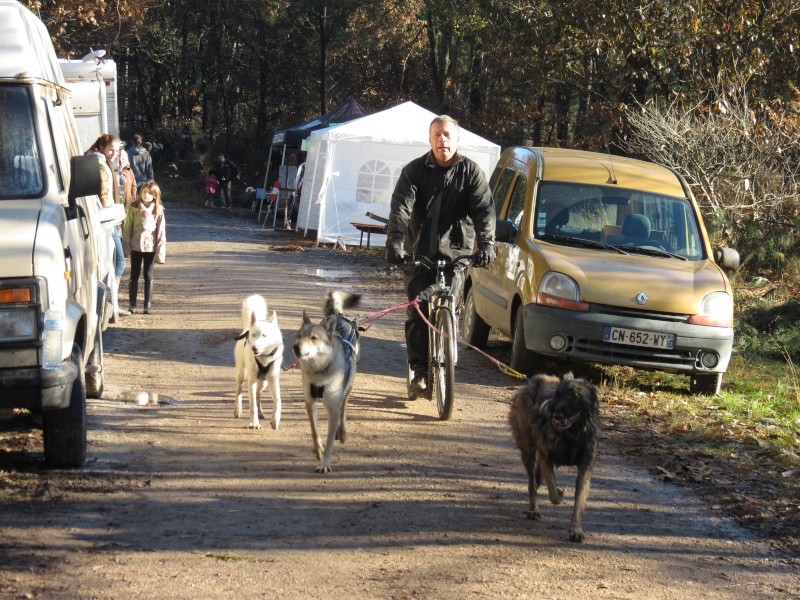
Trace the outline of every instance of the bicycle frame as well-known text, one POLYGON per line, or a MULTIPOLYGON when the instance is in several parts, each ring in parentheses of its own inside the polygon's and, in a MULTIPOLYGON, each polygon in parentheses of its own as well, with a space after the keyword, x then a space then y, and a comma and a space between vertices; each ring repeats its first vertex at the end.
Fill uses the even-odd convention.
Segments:
MULTIPOLYGON (((463 271, 474 258, 470 256, 463 256, 452 260, 441 260, 433 261, 425 257, 419 257, 413 260, 414 266, 422 266, 435 271, 435 284, 428 302, 429 348, 429 387, 426 396, 436 400, 440 420, 448 420, 452 413, 455 382, 455 368, 458 359, 456 294, 451 284, 447 284, 447 274, 451 268, 454 272, 463 271)), ((409 368, 409 385, 412 374, 409 368)))

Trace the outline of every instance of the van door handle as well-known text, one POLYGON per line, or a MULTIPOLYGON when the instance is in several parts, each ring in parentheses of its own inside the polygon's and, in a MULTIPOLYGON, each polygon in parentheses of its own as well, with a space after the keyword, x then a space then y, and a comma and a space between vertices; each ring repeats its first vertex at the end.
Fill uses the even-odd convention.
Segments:
POLYGON ((83 206, 79 205, 77 207, 79 214, 79 218, 84 235, 84 239, 88 239, 90 234, 90 230, 87 216, 83 206))

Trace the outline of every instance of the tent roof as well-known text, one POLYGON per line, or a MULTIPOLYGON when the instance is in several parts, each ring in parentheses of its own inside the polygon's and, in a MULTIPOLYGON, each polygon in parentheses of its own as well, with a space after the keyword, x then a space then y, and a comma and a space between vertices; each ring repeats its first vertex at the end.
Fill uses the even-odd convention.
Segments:
POLYGON ((273 135, 272 141, 273 145, 284 145, 290 147, 300 147, 302 141, 308 137, 312 131, 352 120, 366 115, 365 111, 355 99, 349 98, 338 105, 323 115, 305 123, 289 128, 276 131, 273 135))
MULTIPOLYGON (((334 140, 367 141, 392 144, 414 144, 429 145, 428 126, 437 114, 409 101, 387 109, 335 126, 313 132, 313 137, 334 140), (416 123, 425 124, 420 127, 416 123)), ((459 149, 466 151, 471 150, 484 150, 488 147, 499 147, 498 145, 461 127, 459 149)))

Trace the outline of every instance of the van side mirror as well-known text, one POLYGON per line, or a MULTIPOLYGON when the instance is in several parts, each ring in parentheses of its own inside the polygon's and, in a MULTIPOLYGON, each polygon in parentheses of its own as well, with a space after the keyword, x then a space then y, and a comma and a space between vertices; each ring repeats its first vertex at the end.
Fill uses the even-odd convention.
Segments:
POLYGON ((734 271, 738 269, 740 264, 740 257, 738 251, 734 249, 725 247, 726 248, 718 248, 714 249, 714 261, 722 268, 729 271, 734 271))
POLYGON ((101 189, 100 167, 96 156, 92 155, 90 156, 73 156, 70 160, 70 183, 68 193, 68 200, 69 206, 67 215, 69 220, 77 217, 76 200, 79 197, 98 195, 101 189))
POLYGON ((512 221, 505 219, 497 219, 496 224, 495 237, 497 242, 510 243, 514 243, 516 240, 518 232, 518 228, 512 221))

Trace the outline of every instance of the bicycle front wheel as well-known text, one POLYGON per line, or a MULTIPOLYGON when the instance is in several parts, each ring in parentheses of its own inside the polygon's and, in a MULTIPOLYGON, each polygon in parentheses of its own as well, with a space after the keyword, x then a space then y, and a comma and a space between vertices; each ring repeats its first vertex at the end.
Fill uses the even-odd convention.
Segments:
POLYGON ((456 359, 455 350, 456 339, 455 326, 453 314, 447 307, 439 306, 434 309, 432 323, 440 333, 432 331, 430 337, 430 374, 432 389, 432 396, 436 403, 440 420, 448 420, 451 416, 453 407, 455 380, 455 363, 456 359))

